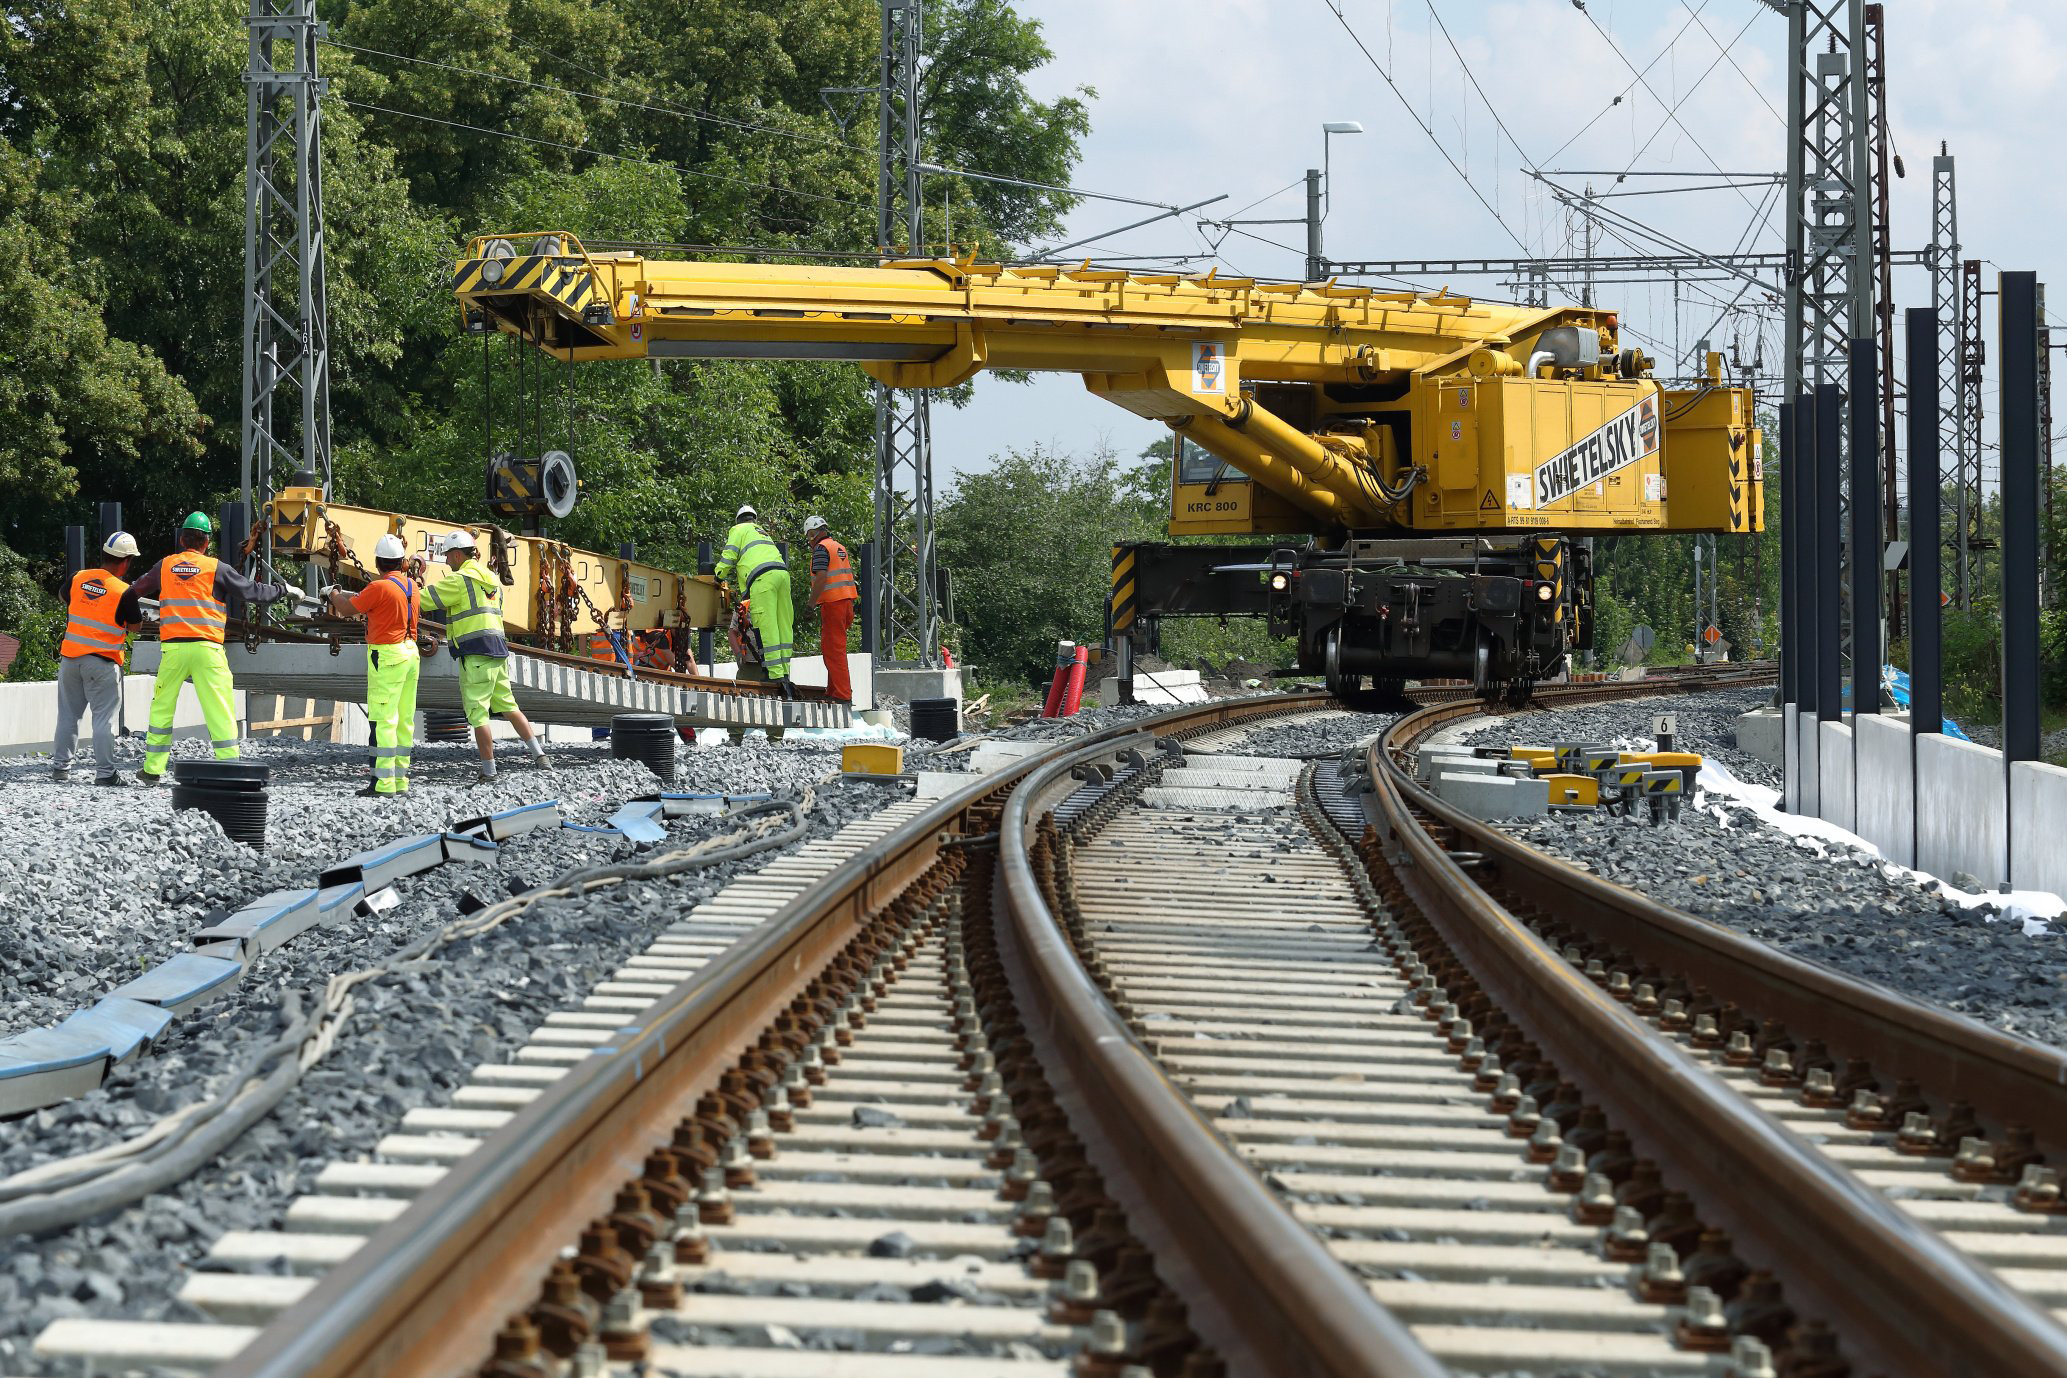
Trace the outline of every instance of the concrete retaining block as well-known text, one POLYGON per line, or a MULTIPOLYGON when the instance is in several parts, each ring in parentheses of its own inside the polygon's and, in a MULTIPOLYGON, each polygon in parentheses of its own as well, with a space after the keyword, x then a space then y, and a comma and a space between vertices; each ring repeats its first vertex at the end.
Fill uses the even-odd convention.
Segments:
MULTIPOLYGON (((1205 702, 1210 696, 1202 684, 1200 672, 1193 670, 1176 670, 1151 673, 1137 669, 1133 679, 1135 702, 1146 705, 1173 705, 1205 702)), ((1118 703, 1119 682, 1116 676, 1098 682, 1098 694, 1100 706, 1111 707, 1118 703)))
POLYGON ((2067 769, 2040 762, 2015 762, 2010 768, 2009 879, 2014 889, 2042 890, 2067 898, 2067 830, 2067 769))
POLYGON ((1915 865, 1914 828, 1915 799, 1910 725, 1905 718, 1889 715, 1868 714, 1853 720, 1857 814, 1855 831, 1881 851, 1882 855, 1903 865, 1915 865))
POLYGON ((1787 703, 1782 710, 1782 741, 1783 759, 1781 763, 1783 776, 1781 807, 1790 812, 1799 812, 1800 767, 1798 759, 1798 707, 1787 703))
POLYGON ((1961 871, 1990 887, 2006 879, 2008 865, 2005 831, 2007 782, 2000 752, 1939 734, 1926 734, 1917 737, 1918 868, 1949 882, 1961 871))
POLYGON ((57 1027, 105 1043, 111 1066, 126 1062, 156 1042, 173 1020, 173 1014, 161 1007, 125 998, 111 996, 69 1016, 57 1027))
POLYGON ((1735 739, 1737 748, 1775 766, 1784 766, 1784 747, 1785 717, 1779 709, 1763 708, 1743 714, 1737 719, 1735 739))
POLYGON ((90 1093, 100 1086, 110 1062, 104 1040, 62 1028, 46 1029, 31 1029, 0 1040, 0 1116, 19 1113, 90 1093))
POLYGON ((1819 817, 1849 831, 1855 831, 1855 810, 1853 732, 1850 726, 1842 722, 1820 723, 1817 739, 1819 752, 1819 817))
POLYGON ((1795 762, 1798 778, 1797 797, 1794 811, 1805 816, 1821 817, 1821 784, 1820 771, 1821 761, 1819 721, 1813 713, 1797 714, 1794 738, 1795 762))
POLYGON ((243 907, 219 922, 197 931, 190 940, 197 946, 220 942, 237 942, 247 962, 279 947, 318 922, 321 916, 318 904, 319 890, 311 889, 273 892, 243 907))
POLYGON ((231 989, 246 971, 239 943, 220 942, 192 952, 179 953, 108 994, 112 998, 126 999, 156 1006, 174 1015, 181 1014, 231 989))
POLYGON ((1523 779, 1502 775, 1446 772, 1438 776, 1435 783, 1438 796, 1463 811, 1483 820, 1546 814, 1549 809, 1549 787, 1547 781, 1535 778, 1523 779))
POLYGON ((445 859, 441 834, 431 833, 404 838, 356 854, 324 870, 319 876, 319 884, 324 887, 355 881, 361 882, 369 893, 383 888, 396 880, 420 873, 442 863, 445 859))

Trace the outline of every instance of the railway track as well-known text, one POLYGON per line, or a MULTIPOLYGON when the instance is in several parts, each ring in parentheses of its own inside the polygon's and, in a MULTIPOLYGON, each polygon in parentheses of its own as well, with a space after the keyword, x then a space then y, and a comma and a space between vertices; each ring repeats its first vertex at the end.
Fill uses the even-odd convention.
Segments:
MULTIPOLYGON (((2067 1239, 2043 1153, 2063 1129, 2059 1056, 1778 955, 1539 856, 1423 794, 1402 762, 1415 739, 1479 708, 1454 702, 1403 718, 1351 765, 1241 754, 1255 726, 1330 709, 1317 697, 1210 703, 1052 747, 930 804, 906 803, 711 906, 559 1026, 558 1054, 477 1073, 485 1117, 431 1124, 332 1186, 360 1231, 319 1277, 206 1282, 191 1299, 224 1319, 217 1372, 233 1375, 678 1373, 873 1378, 1560 1371, 1774 1375, 2067 1373, 2067 1336, 2044 1308, 2067 1304, 2067 1239)), ((1686 688, 1679 677, 1546 693, 1576 702, 1686 688)))

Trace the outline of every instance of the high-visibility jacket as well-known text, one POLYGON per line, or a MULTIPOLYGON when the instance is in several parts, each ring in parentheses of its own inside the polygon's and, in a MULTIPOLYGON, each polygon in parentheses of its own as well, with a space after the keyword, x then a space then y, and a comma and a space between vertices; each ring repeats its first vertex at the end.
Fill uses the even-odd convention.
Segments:
POLYGON ((811 600, 814 606, 859 599, 859 591, 854 570, 847 549, 830 535, 815 541, 812 556, 811 600))
POLYGON ((165 557, 158 569, 160 641, 202 640, 220 644, 225 640, 227 606, 214 596, 218 560, 197 551, 181 551, 165 557))
POLYGON ((509 654, 501 610, 501 586, 496 576, 475 558, 469 558, 455 571, 422 590, 419 603, 425 615, 445 622, 454 655, 475 655, 503 658, 509 654))
POLYGON ((724 549, 714 566, 714 574, 720 580, 731 580, 742 598, 750 598, 754 581, 767 571, 787 568, 780 550, 755 522, 740 522, 729 531, 724 549))
POLYGON ((119 667, 124 663, 125 632, 116 620, 117 610, 128 583, 107 570, 95 567, 81 570, 72 577, 69 588, 68 617, 60 647, 60 658, 94 655, 110 659, 119 667))

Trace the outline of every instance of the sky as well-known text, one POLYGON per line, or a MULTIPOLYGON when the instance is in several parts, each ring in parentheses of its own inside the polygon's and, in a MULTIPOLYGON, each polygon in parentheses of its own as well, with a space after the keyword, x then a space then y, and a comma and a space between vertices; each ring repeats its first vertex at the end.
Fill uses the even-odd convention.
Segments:
MULTIPOLYGON (((1324 121, 1359 121, 1365 133, 1333 136, 1325 249, 1333 259, 1553 255, 1575 247, 1579 222, 1526 167, 1574 189, 1621 194, 1603 204, 1701 251, 1782 249, 1782 197, 1769 178, 1785 169, 1787 20, 1756 0, 1516 0, 1020 0, 1021 12, 1040 21, 1055 58, 1029 82, 1043 98, 1088 87, 1091 123, 1073 185, 1175 206, 1226 195, 1196 214, 1101 239, 1079 252, 1101 257, 1200 255, 1185 264, 1288 279, 1303 275, 1303 225, 1218 226, 1197 220, 1302 217, 1304 168, 1322 165, 1324 121)), ((1956 159, 1961 256, 1985 259, 1988 289, 1998 269, 2029 269, 2063 284, 2049 315, 2067 342, 2067 266, 2058 227, 2067 222, 2061 141, 2067 122, 2067 7, 2019 0, 1888 0, 1886 37, 1889 126, 1908 175, 1890 182, 1894 248, 1921 249, 1931 241, 1931 163, 1942 139, 1956 159)), ((1074 374, 1048 374, 1022 385, 979 376, 970 405, 934 409, 936 482, 1036 443, 1083 456, 1104 447, 1132 456, 1166 431, 1090 396, 1074 374)), ((1727 350, 1780 371, 1779 303, 1755 288, 1730 312, 1737 283, 1599 285, 1597 295, 1657 357, 1690 348, 1703 331, 1727 350)), ((1103 233, 1152 211, 1084 199, 1055 243, 1103 233)), ((1931 304, 1926 270, 1896 269, 1897 308, 1931 304)), ((1454 280, 1454 289, 1490 297, 1519 295, 1492 280, 1454 280)), ((1996 411, 1992 303, 1987 411, 1996 411)), ((1628 242, 1603 235, 1600 252, 1632 252, 1628 242)))

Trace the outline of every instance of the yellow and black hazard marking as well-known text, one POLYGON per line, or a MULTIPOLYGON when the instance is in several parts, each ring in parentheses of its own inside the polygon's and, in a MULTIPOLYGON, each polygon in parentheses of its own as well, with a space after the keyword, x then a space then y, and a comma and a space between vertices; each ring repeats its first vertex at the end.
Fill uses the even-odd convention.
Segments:
POLYGON ((1553 623, 1562 623, 1566 613, 1566 561, 1567 543, 1560 537, 1538 537, 1533 539, 1536 573, 1539 580, 1550 583, 1553 587, 1553 623))
POLYGON ((1109 599, 1109 613, 1112 632, 1119 633, 1130 630, 1136 618, 1137 584, 1135 570, 1137 553, 1129 547, 1115 546, 1112 550, 1112 569, 1109 599))
POLYGON ((454 292, 474 296, 509 295, 544 295, 577 313, 600 298, 594 272, 582 262, 569 267, 560 259, 546 254, 503 259, 476 259, 461 263, 454 274, 454 292), (501 280, 491 283, 486 280, 485 266, 492 261, 504 265, 501 280))

